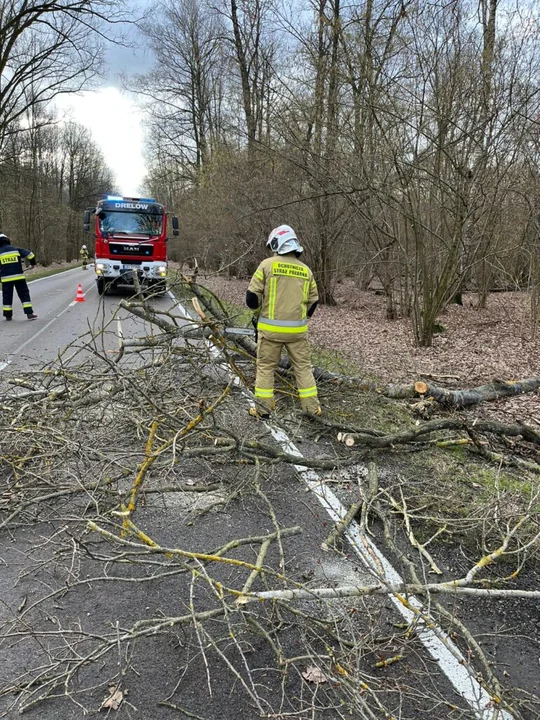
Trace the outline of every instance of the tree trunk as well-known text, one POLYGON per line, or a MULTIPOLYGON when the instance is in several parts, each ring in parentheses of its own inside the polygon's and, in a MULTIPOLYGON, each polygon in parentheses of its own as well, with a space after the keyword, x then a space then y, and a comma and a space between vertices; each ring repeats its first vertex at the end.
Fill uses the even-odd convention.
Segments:
MULTIPOLYGON (((257 125, 256 117, 253 108, 253 101, 250 77, 250 71, 245 47, 243 42, 238 14, 238 5, 236 0, 231 0, 230 4, 233 29, 235 50, 241 80, 243 108, 246 123, 248 156, 252 161, 255 148, 257 125)), ((256 53, 259 48, 255 48, 256 53)))
POLYGON ((460 390, 451 390, 422 382, 418 382, 411 385, 387 385, 383 392, 386 397, 397 399, 422 396, 428 398, 432 398, 441 404, 456 408, 462 408, 472 406, 483 402, 497 400, 503 397, 508 397, 530 392, 534 392, 540 388, 540 378, 536 377, 517 381, 497 381, 475 388, 460 390))

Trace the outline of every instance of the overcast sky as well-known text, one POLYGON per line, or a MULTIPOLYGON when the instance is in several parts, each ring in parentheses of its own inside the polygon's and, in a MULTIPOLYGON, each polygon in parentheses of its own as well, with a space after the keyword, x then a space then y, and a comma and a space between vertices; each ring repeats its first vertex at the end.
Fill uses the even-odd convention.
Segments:
POLYGON ((96 142, 102 150, 109 166, 115 172, 118 187, 115 189, 126 196, 137 197, 144 193, 143 180, 146 170, 142 153, 143 141, 142 114, 137 105, 136 98, 123 90, 121 76, 142 73, 150 69, 152 61, 148 54, 138 47, 131 48, 110 44, 106 51, 107 74, 96 90, 57 97, 56 105, 66 119, 71 119, 89 128, 96 142))

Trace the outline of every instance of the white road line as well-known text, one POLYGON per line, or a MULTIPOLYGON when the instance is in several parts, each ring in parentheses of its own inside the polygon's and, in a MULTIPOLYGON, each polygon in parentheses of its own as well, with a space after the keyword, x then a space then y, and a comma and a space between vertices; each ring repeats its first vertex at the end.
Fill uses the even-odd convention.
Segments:
MULTIPOLYGON (((502 709, 478 681, 476 671, 467 661, 464 655, 450 638, 436 623, 424 609, 423 617, 428 619, 430 627, 426 627, 425 623, 418 623, 416 631, 418 638, 446 676, 456 691, 469 705, 479 720, 514 720, 514 716, 502 709)), ((404 580, 379 549, 366 534, 361 532, 359 525, 353 521, 345 533, 356 554, 367 568, 379 575, 382 566, 385 579, 392 585, 402 585, 404 580)), ((299 464, 293 466, 306 485, 314 494, 334 522, 342 521, 347 511, 335 494, 328 488, 316 472, 299 464)), ((265 425, 283 450, 302 459, 302 454, 282 429, 266 421, 265 425)), ((410 623, 416 618, 416 614, 401 603, 396 596, 389 594, 391 600, 400 614, 410 623)), ((424 606, 416 597, 408 595, 407 599, 411 606, 420 611, 424 606)), ((188 311, 169 290, 169 295, 187 318, 191 317, 188 311)), ((253 395, 241 386, 242 393, 253 406, 253 395)), ((224 366, 232 378, 229 366, 224 366)))
MULTIPOLYGON (((53 322, 64 314, 69 308, 75 304, 73 301, 69 306, 65 308, 62 312, 50 321, 30 338, 15 350, 9 353, 9 355, 17 355, 33 340, 43 333, 53 322)), ((47 280, 58 275, 70 273, 80 268, 74 268, 72 269, 34 280, 29 280, 27 284, 31 284, 39 282, 43 280, 47 280)), ((5 369, 9 365, 11 361, 0 362, 0 372, 5 369)))
MULTIPOLYGON (((480 720, 513 720, 513 716, 501 708, 477 680, 477 673, 469 664, 459 649, 449 637, 432 619, 420 600, 410 594, 406 600, 425 617, 431 627, 426 627, 425 622, 420 621, 415 632, 426 649, 449 680, 458 694, 466 701, 480 720)), ((364 565, 379 577, 381 566, 386 580, 390 585, 398 586, 404 583, 403 579, 366 533, 362 533, 358 524, 353 522, 345 533, 354 550, 364 565)), ((336 524, 343 519, 347 511, 337 497, 316 473, 301 465, 293 466, 336 524)), ((269 430, 284 450, 302 459, 302 455, 281 429, 266 424, 269 430)), ((388 595, 398 611, 408 623, 412 623, 417 617, 416 613, 408 608, 393 594, 388 595)))
POLYGON ((58 314, 58 315, 53 318, 45 325, 38 331, 29 338, 21 345, 9 354, 12 355, 17 355, 29 344, 38 337, 44 332, 72 306, 70 305, 58 314))
MULTIPOLYGON (((57 315, 48 322, 28 339, 24 343, 14 350, 8 353, 9 356, 14 356, 19 355, 22 350, 33 341, 37 338, 44 332, 57 320, 66 312, 73 306, 77 303, 74 301, 66 307, 57 315)), ((9 365, 11 361, 9 360, 6 362, 0 363, 0 372, 4 369, 9 365)))

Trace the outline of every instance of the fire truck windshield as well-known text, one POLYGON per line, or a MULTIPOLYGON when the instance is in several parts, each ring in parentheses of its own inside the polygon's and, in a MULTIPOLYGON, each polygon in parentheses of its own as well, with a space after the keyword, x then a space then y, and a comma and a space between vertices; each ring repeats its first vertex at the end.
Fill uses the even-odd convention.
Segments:
POLYGON ((160 236, 162 229, 162 215, 133 212, 125 212, 103 211, 99 214, 100 231, 104 234, 141 234, 151 236, 160 236))

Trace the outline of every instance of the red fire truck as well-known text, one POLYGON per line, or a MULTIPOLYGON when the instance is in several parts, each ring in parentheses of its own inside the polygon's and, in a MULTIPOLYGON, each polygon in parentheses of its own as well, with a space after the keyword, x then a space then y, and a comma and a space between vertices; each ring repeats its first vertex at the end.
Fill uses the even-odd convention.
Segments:
MULTIPOLYGON (((108 195, 97 202, 96 208, 87 208, 84 214, 84 232, 90 232, 91 215, 95 215, 95 268, 98 292, 101 296, 110 289, 123 285, 133 286, 137 276, 141 288, 160 293, 166 292, 167 258, 167 214, 164 206, 158 203, 152 198, 136 198, 108 195)), ((172 222, 173 235, 178 235, 178 219, 173 215, 172 222)))

